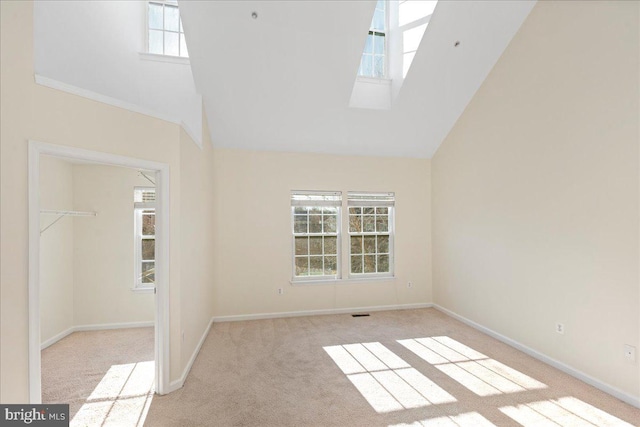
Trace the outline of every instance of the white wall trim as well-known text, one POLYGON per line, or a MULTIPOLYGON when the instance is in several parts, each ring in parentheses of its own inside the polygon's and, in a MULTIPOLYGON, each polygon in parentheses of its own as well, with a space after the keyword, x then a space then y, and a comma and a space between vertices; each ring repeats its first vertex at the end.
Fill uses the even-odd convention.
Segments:
POLYGON ((312 310, 285 312, 267 313, 239 315, 219 316, 213 316, 213 322, 229 322, 251 320, 272 319, 277 318, 296 317, 335 314, 345 314, 393 310, 414 309, 429 308, 433 306, 431 303, 417 303, 413 304, 405 304, 378 306, 360 307, 340 308, 317 310, 312 310))
POLYGON ((154 327, 154 321, 145 321, 143 322, 111 323, 107 324, 96 324, 73 326, 48 339, 41 344, 41 350, 42 350, 54 344, 69 335, 75 332, 84 331, 110 330, 115 329, 139 328, 146 327, 154 327))
POLYGON ((207 336, 214 321, 214 318, 211 318, 194 351, 189 361, 185 367, 182 374, 180 378, 171 382, 169 386, 168 393, 170 393, 182 387, 183 386, 190 371, 194 363, 207 336))
POLYGON ((40 279, 39 275, 40 263, 40 155, 47 155, 65 159, 73 159, 92 164, 114 165, 155 172, 157 206, 156 215, 156 286, 157 292, 155 296, 155 380, 158 394, 166 394, 169 387, 170 373, 170 343, 169 339, 170 323, 169 315, 170 305, 169 279, 170 217, 170 168, 167 164, 67 146, 50 144, 29 140, 28 145, 28 205, 29 221, 28 230, 29 242, 28 275, 29 357, 29 394, 30 404, 41 404, 41 376, 40 279))
POLYGON ((72 85, 34 73, 35 83, 39 85, 69 93, 78 96, 109 105, 176 124, 182 127, 185 131, 193 140, 198 147, 202 148, 202 135, 198 139, 195 133, 179 118, 133 103, 125 101, 95 92, 72 85))
POLYGON ((640 397, 634 396, 601 381, 570 366, 554 359, 534 349, 479 324, 437 304, 433 304, 434 308, 449 316, 458 320, 482 332, 535 358, 580 380, 633 406, 640 408, 640 397))

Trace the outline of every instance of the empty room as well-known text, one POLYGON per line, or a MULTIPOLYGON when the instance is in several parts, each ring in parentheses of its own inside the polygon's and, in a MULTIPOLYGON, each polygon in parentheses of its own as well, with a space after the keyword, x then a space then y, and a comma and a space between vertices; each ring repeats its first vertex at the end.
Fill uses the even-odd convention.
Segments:
POLYGON ((0 228, 0 420, 8 425, 36 425, 56 419, 73 426, 640 426, 640 89, 640 1, 423 1, 417 0, 217 1, 160 0, 30 1, 0 0, 0 228))

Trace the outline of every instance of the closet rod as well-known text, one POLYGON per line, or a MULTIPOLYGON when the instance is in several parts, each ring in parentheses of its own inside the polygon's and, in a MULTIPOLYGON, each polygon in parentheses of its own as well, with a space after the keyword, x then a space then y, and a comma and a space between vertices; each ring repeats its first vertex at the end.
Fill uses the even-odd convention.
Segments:
POLYGON ((65 210, 41 210, 40 212, 41 214, 58 215, 58 217, 50 224, 46 227, 40 231, 40 234, 44 233, 48 229, 60 220, 66 216, 95 216, 98 214, 95 212, 73 211, 65 210))

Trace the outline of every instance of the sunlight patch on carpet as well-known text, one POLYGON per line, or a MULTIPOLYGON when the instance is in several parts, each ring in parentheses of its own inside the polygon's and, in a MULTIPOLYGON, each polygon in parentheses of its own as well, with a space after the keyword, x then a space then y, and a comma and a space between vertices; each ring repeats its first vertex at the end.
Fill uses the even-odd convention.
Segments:
POLYGON ((568 427, 578 426, 619 427, 632 427, 632 425, 574 397, 563 397, 563 398, 540 401, 524 404, 499 408, 500 411, 525 427, 541 426, 568 427))
POLYGON ((70 426, 104 425, 143 426, 154 393, 154 372, 155 366, 154 361, 143 362, 111 366, 103 378, 71 421, 70 426))
POLYGON ((457 400, 379 342, 340 345, 323 347, 326 352, 368 402, 377 412, 382 413, 424 407, 432 404, 451 403, 457 400))
POLYGON ((488 396, 521 392, 538 389, 546 388, 546 385, 471 348, 449 337, 441 336, 399 340, 397 342, 474 393, 480 396, 488 396))

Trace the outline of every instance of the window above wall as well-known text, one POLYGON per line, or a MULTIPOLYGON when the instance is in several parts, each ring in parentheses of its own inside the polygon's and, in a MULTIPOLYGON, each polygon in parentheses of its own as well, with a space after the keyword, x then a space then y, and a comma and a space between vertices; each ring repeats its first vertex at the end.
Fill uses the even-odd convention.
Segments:
POLYGON ((187 46, 177 1, 164 0, 148 1, 147 14, 147 53, 159 55, 188 58, 188 53, 187 46))
POLYGON ((387 0, 378 0, 367 37, 358 72, 358 76, 382 79, 387 77, 387 45, 388 11, 388 7, 387 0))

